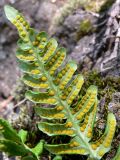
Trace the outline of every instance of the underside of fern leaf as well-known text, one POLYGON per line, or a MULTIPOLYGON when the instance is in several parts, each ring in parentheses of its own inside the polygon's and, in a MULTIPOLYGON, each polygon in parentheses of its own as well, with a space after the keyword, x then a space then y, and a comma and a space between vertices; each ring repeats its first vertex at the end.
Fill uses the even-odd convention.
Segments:
POLYGON ((63 47, 59 48, 56 40, 53 38, 50 39, 46 33, 44 32, 37 33, 34 29, 31 28, 24 18, 18 11, 13 8, 9 6, 5 6, 5 12, 7 17, 17 28, 19 33, 20 39, 18 42, 17 56, 20 67, 24 74, 22 78, 25 84, 31 87, 31 90, 27 91, 26 94, 27 99, 28 99, 36 104, 43 104, 35 107, 36 113, 46 120, 38 124, 39 129, 45 133, 50 136, 63 135, 67 135, 71 137, 70 143, 66 144, 45 144, 45 148, 52 153, 57 155, 64 154, 77 154, 88 155, 89 158, 96 159, 100 159, 105 153, 109 151, 114 134, 115 130, 116 124, 115 116, 111 113, 108 114, 107 123, 105 131, 103 135, 99 139, 95 141, 91 141, 93 133, 94 125, 96 118, 97 106, 98 102, 97 97, 97 87, 93 86, 89 87, 86 93, 82 98, 78 100, 75 107, 73 107, 73 100, 77 97, 84 82, 82 75, 74 75, 74 74, 78 66, 72 61, 64 65, 63 64, 66 55, 66 51, 63 47), (47 121, 49 119, 64 119, 64 123, 51 123, 47 121), (48 108, 44 107, 44 104, 49 106, 48 108))

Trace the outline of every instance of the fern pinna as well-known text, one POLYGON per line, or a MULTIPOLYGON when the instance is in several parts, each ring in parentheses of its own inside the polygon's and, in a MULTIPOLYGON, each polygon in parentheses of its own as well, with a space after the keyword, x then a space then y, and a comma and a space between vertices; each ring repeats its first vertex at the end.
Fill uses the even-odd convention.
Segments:
POLYGON ((85 95, 77 102, 75 107, 73 107, 73 101, 79 93, 84 81, 82 75, 73 75, 77 68, 77 65, 72 61, 66 64, 67 65, 62 65, 66 55, 66 51, 63 47, 59 48, 57 42, 53 37, 51 40, 45 32, 41 32, 39 33, 32 29, 21 14, 15 9, 9 6, 5 6, 5 12, 8 19, 17 27, 19 34, 20 38, 18 42, 18 47, 16 55, 18 59, 20 66, 24 73, 23 82, 32 88, 28 91, 26 93, 27 100, 28 99, 36 104, 47 104, 52 107, 41 107, 37 105, 35 108, 36 113, 45 119, 64 119, 64 123, 49 123, 47 120, 38 124, 39 129, 45 133, 50 136, 63 135, 67 135, 71 137, 70 143, 66 144, 58 144, 52 145, 46 143, 44 147, 49 151, 54 154, 58 155, 65 154, 77 154, 88 155, 88 159, 100 159, 105 153, 109 151, 114 134, 115 130, 116 122, 114 115, 112 113, 108 113, 107 124, 104 134, 96 141, 91 141, 93 132, 94 123, 96 119, 97 103, 98 103, 97 96, 97 88, 94 86, 90 86, 87 91, 85 95))

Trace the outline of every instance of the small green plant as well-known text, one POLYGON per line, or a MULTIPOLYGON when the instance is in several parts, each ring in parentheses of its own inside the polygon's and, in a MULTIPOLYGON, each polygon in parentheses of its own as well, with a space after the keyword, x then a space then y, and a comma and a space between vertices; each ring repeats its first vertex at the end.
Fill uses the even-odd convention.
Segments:
POLYGON ((11 156, 21 156, 21 159, 24 160, 39 160, 39 158, 38 158, 41 154, 43 150, 43 146, 44 142, 42 139, 34 148, 30 148, 24 143, 28 140, 27 139, 28 132, 22 129, 21 129, 18 134, 6 120, 0 119, 0 151, 1 151, 5 152, 11 156))
MULTIPOLYGON (((92 85, 88 89, 86 93, 82 98, 78 96, 84 81, 83 76, 79 74, 78 75, 74 75, 77 68, 76 64, 72 61, 62 66, 66 55, 66 51, 63 47, 59 48, 57 42, 54 38, 50 39, 46 33, 44 32, 37 33, 34 29, 32 29, 21 14, 15 9, 7 5, 5 8, 5 12, 8 19, 17 27, 19 34, 20 38, 18 42, 18 47, 16 55, 21 69, 24 73, 22 78, 23 82, 32 89, 26 92, 26 98, 35 103, 35 110, 37 114, 41 116, 45 120, 38 124, 38 128, 49 136, 65 135, 71 137, 69 143, 63 144, 49 144, 45 143, 43 147, 53 154, 58 155, 53 159, 62 159, 59 155, 66 154, 77 154, 88 155, 88 160, 93 159, 98 160, 102 158, 104 154, 110 150, 112 140, 115 132, 116 122, 115 116, 111 113, 108 114, 107 123, 106 128, 104 134, 95 141, 93 141, 94 124, 96 119, 97 106, 98 102, 97 97, 97 87, 92 85), (41 104, 41 106, 38 105, 41 104)), ((41 152, 41 150, 38 146, 35 150, 41 152)), ((5 135, 9 130, 5 130, 5 135)), ((7 147, 6 144, 4 144, 4 147, 7 147)), ((22 146, 25 148, 24 143, 22 146)))

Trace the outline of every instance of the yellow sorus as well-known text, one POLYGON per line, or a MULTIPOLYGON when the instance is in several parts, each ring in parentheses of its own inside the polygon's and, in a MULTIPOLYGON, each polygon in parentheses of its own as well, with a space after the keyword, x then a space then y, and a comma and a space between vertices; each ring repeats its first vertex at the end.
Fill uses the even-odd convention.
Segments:
POLYGON ((115 120, 111 120, 109 123, 112 125, 115 125, 116 121, 115 120))
POLYGON ((54 73, 55 72, 51 70, 50 73, 50 75, 53 75, 54 73))
POLYGON ((109 144, 111 143, 111 140, 108 136, 108 140, 107 138, 106 143, 110 143, 109 144))
POLYGON ((70 101, 72 102, 74 98, 75 97, 71 95, 69 98, 70 101))
POLYGON ((54 55, 54 58, 57 59, 59 55, 59 54, 56 53, 56 55, 54 55))
POLYGON ((97 149, 97 145, 95 144, 91 144, 92 149, 95 150, 97 149))
POLYGON ((54 47, 52 47, 48 50, 52 53, 53 53, 56 48, 54 47))
POLYGON ((40 37, 40 36, 37 36, 36 38, 39 42, 41 38, 40 37))
POLYGON ((85 121, 88 122, 89 117, 89 113, 87 116, 86 114, 85 121))
POLYGON ((82 101, 87 101, 85 100, 89 97, 85 96, 82 98, 82 101))
POLYGON ((55 99, 49 98, 47 101, 50 103, 55 103, 57 101, 55 99))
POLYGON ((25 60, 32 60, 30 61, 34 60, 34 57, 32 56, 26 57, 28 56, 21 55, 17 55, 18 58, 25 60))
POLYGON ((19 15, 17 15, 16 18, 18 20, 22 17, 19 15))
POLYGON ((59 60, 57 62, 58 66, 60 66, 62 62, 63 61, 59 60))
POLYGON ((56 63, 53 68, 54 68, 55 71, 59 66, 59 65, 60 64, 56 63))
POLYGON ((56 114, 55 113, 54 118, 64 118, 66 116, 62 113, 58 113, 60 114, 56 114))
POLYGON ((63 90, 65 86, 64 85, 60 85, 59 88, 61 90, 63 90))
POLYGON ((77 120, 79 120, 83 117, 81 115, 77 115, 76 119, 77 117, 77 120))
POLYGON ((41 102, 41 99, 40 99, 36 97, 34 98, 33 96, 32 100, 39 102, 41 102))
POLYGON ((81 127, 80 126, 80 131, 83 132, 84 132, 85 128, 81 127))
POLYGON ((23 30, 24 29, 20 26, 19 25, 18 29, 21 33, 23 30))
MULTIPOLYGON (((26 60, 31 60, 31 61, 35 60, 34 56, 29 56, 31 57, 26 57, 26 60)), ((24 58, 25 58, 25 57, 24 56, 24 58)))
POLYGON ((91 138, 92 137, 92 133, 88 132, 87 135, 88 138, 91 138))
POLYGON ((27 30, 31 27, 27 24, 26 27, 27 30))
POLYGON ((52 65, 54 63, 50 62, 49 63, 48 65, 52 65))
POLYGON ((91 99, 88 101, 92 104, 95 100, 96 99, 91 99))
POLYGON ((84 124, 81 126, 85 129, 86 128, 86 124, 84 124))
POLYGON ((54 96, 55 94, 56 93, 52 90, 50 91, 49 92, 49 96, 54 96))
POLYGON ((19 20, 21 23, 24 22, 24 20, 21 16, 19 20))
POLYGON ((47 78, 44 76, 40 78, 42 79, 41 80, 45 82, 46 80, 47 82, 47 78))
POLYGON ((78 109, 81 109, 82 107, 81 103, 78 107, 78 109))
POLYGON ((40 84, 40 87, 45 88, 49 87, 48 86, 48 84, 40 84))
POLYGON ((23 81, 28 85, 32 86, 32 87, 36 86, 40 86, 37 84, 37 85, 29 81, 25 81, 27 80, 23 81))
POLYGON ((72 122, 67 122, 65 126, 68 127, 72 127, 72 122))
POLYGON ((60 80, 58 77, 54 82, 57 84, 61 81, 60 80))
POLYGON ((67 71, 63 70, 60 72, 64 75, 66 72, 67 71))
POLYGON ((98 143, 102 144, 104 140, 103 136, 98 142, 98 143))
POLYGON ((61 98, 63 100, 65 100, 67 97, 64 95, 62 95, 61 98))
POLYGON ((59 60, 62 61, 63 61, 64 57, 60 57, 59 60))
POLYGON ((92 91, 92 95, 95 96, 96 96, 97 92, 98 91, 92 91))
POLYGON ((78 115, 83 116, 84 114, 84 112, 82 112, 78 115))
POLYGON ((42 37, 42 42, 46 42, 47 40, 48 39, 44 37, 43 39, 42 37))
POLYGON ((103 145, 105 146, 103 147, 107 147, 106 148, 110 146, 111 142, 112 138, 111 140, 108 136, 104 141, 103 145))
POLYGON ((68 90, 68 92, 71 92, 72 88, 73 87, 69 87, 68 90))
POLYGON ((51 70, 51 71, 55 71, 56 70, 56 66, 58 65, 54 65, 51 70))
POLYGON ((65 86, 66 85, 66 81, 65 80, 60 84, 63 85, 65 86))
POLYGON ((60 51, 57 51, 56 56, 57 54, 57 57, 61 54, 60 51))
POLYGON ((98 151, 98 155, 101 157, 105 154, 104 149, 103 151, 102 149, 98 151))
POLYGON ((70 97, 70 99, 72 99, 73 100, 78 93, 77 89, 76 91, 75 89, 74 92, 73 91, 70 97))
POLYGON ((56 133, 54 134, 62 134, 62 132, 58 130, 54 132, 56 133))
POLYGON ((16 23, 18 23, 16 19, 15 19, 11 22, 16 25, 16 23))
POLYGON ((23 31, 19 34, 21 34, 21 36, 25 37, 26 36, 26 32, 23 31))
POLYGON ((20 27, 21 27, 19 23, 17 22, 16 21, 15 25, 18 29, 18 31, 20 27))
POLYGON ((59 111, 63 110, 65 108, 62 106, 58 106, 55 108, 59 111))
POLYGON ((79 149, 74 150, 76 149, 72 150, 61 151, 60 154, 64 153, 68 153, 79 154, 83 154, 87 151, 85 149, 81 149, 77 150, 79 149))
POLYGON ((55 62, 55 59, 53 58, 52 57, 51 62, 55 62))
POLYGON ((0 130, 4 129, 2 128, 4 127, 0 125, 0 130))
POLYGON ((114 126, 113 125, 109 126, 111 127, 110 130, 111 132, 109 133, 113 134, 115 130, 114 126))
POLYGON ((105 148, 111 147, 110 146, 110 144, 106 142, 106 143, 103 144, 105 148))
POLYGON ((44 131, 50 133, 50 130, 46 128, 44 128, 44 131))
POLYGON ((108 136, 110 137, 108 138, 112 138, 114 134, 115 130, 115 128, 112 129, 112 128, 108 131, 110 132, 108 136))
POLYGON ((37 70, 32 70, 31 73, 34 74, 39 74, 40 72, 40 71, 36 69, 37 70))
POLYGON ((72 68, 70 68, 70 71, 68 72, 73 73, 75 70, 72 68))
POLYGON ((77 84, 77 86, 75 82, 74 86, 75 84, 77 89, 80 89, 82 85, 83 84, 77 84))
POLYGON ((60 56, 61 57, 63 57, 64 59, 65 56, 63 52, 60 56))
POLYGON ((84 149, 80 149, 79 152, 79 154, 83 154, 87 151, 84 149))
POLYGON ((27 25, 27 22, 25 21, 24 20, 22 24, 25 26, 27 25))
POLYGON ((83 110, 84 113, 87 113, 88 111, 87 107, 86 109, 85 107, 83 110))
POLYGON ((99 142, 96 142, 97 147, 99 147, 101 145, 101 141, 97 141, 99 142))
POLYGON ((86 104, 88 105, 84 108, 88 111, 90 109, 91 105, 92 104, 86 104))
POLYGON ((92 128, 90 128, 89 127, 88 132, 92 133, 92 128))
POLYGON ((69 92, 67 91, 65 91, 65 95, 67 95, 68 97, 69 92))
POLYGON ((35 46, 38 45, 39 42, 37 41, 35 41, 31 43, 35 46))
POLYGON ((70 105, 72 102, 73 101, 69 99, 68 101, 67 99, 67 103, 70 105))
POLYGON ((43 43, 42 45, 41 43, 38 47, 39 49, 43 49, 44 47, 43 43))
POLYGON ((28 53, 32 54, 33 52, 32 48, 31 51, 30 49, 28 53))
POLYGON ((71 147, 75 147, 80 146, 78 145, 80 144, 75 141, 74 141, 71 143, 70 144, 71 147))
POLYGON ((73 135, 74 133, 74 131, 72 130, 65 130, 65 133, 68 135, 73 135))

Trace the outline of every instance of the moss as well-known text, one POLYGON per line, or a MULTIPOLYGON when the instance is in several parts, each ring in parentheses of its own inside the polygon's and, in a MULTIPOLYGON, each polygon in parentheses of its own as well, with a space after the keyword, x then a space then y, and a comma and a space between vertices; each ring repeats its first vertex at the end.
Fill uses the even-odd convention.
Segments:
POLYGON ((101 7, 100 12, 103 12, 109 9, 116 0, 106 0, 106 4, 105 2, 101 7))
POLYGON ((94 12, 103 12, 108 9, 110 9, 108 8, 112 6, 111 5, 116 1, 114 0, 101 0, 99 1, 95 0, 91 0, 91 2, 90 0, 86 6, 84 6, 86 10, 94 12))
POLYGON ((118 92, 120 87, 120 77, 106 76, 108 77, 102 77, 101 74, 96 71, 91 71, 93 72, 84 72, 83 74, 85 78, 85 82, 83 90, 84 89, 89 87, 87 86, 91 86, 89 85, 93 84, 97 86, 98 86, 98 98, 100 99, 106 95, 106 100, 107 106, 108 104, 112 99, 112 95, 114 92, 118 92))
MULTIPOLYGON (((81 95, 83 95, 85 94, 88 87, 89 86, 92 84, 98 86, 98 98, 100 101, 101 102, 104 98, 105 102, 104 105, 102 107, 104 111, 101 111, 100 109, 100 116, 102 116, 102 120, 101 118, 97 120, 96 126, 94 130, 94 135, 96 139, 100 136, 101 136, 104 130, 105 129, 100 130, 98 126, 99 124, 99 123, 103 122, 105 125, 108 112, 108 104, 112 101, 112 97, 113 93, 118 92, 119 92, 120 84, 120 77, 116 77, 110 76, 104 77, 99 73, 97 71, 93 71, 91 72, 83 72, 82 74, 84 75, 85 81, 84 85, 83 86, 81 91, 81 95)), ((119 143, 118 145, 119 137, 119 130, 120 126, 118 121, 114 138, 112 144, 112 149, 106 154, 104 156, 102 159, 102 160, 111 159, 114 157, 117 150, 119 143)))
POLYGON ((95 0, 91 0, 91 2, 90 0, 86 6, 84 6, 86 10, 94 12, 99 12, 101 8, 102 4, 103 6, 106 1, 107 0, 101 0, 99 1, 95 0))
POLYGON ((77 31, 77 40, 78 40, 84 36, 94 31, 95 29, 92 24, 90 20, 88 19, 86 19, 81 22, 79 27, 77 31))

